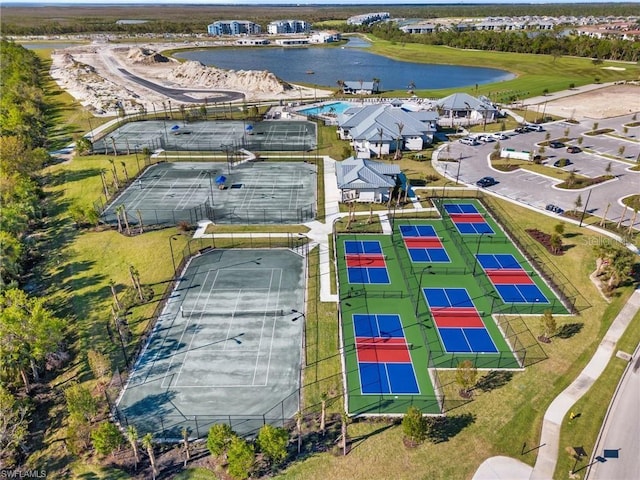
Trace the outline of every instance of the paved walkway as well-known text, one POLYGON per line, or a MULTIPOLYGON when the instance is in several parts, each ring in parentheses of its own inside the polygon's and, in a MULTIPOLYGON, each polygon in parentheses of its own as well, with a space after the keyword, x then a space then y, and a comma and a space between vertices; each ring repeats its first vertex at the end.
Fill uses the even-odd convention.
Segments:
POLYGON ((573 383, 555 398, 546 411, 543 422, 538 457, 533 468, 517 460, 506 457, 493 457, 488 459, 480 465, 473 478, 475 480, 493 479, 498 480, 520 480, 524 479, 537 480, 547 480, 552 479, 557 462, 559 450, 559 441, 562 422, 572 406, 587 392, 603 372, 609 361, 615 353, 616 345, 634 316, 640 309, 640 289, 636 289, 611 325, 590 361, 573 383), (514 471, 514 465, 519 466, 514 471))

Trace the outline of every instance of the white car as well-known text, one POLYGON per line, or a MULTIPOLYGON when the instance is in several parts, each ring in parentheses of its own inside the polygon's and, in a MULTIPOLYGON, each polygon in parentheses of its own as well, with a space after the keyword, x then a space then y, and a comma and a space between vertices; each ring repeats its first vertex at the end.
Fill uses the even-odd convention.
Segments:
POLYGON ((509 137, 505 134, 501 132, 496 132, 498 133, 493 133, 491 136, 496 140, 507 140, 509 137))
POLYGON ((494 142, 495 140, 492 135, 488 134, 484 134, 486 135, 480 135, 477 139, 482 142, 487 143, 494 142))
POLYGON ((469 137, 464 137, 460 139, 460 142, 463 144, 473 146, 479 145, 479 143, 475 138, 469 137))

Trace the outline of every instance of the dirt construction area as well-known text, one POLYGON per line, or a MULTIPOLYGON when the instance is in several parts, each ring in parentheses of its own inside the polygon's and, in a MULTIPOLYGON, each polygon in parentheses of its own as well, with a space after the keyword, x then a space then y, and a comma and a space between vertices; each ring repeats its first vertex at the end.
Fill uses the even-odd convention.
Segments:
POLYGON ((600 119, 614 117, 640 111, 640 85, 628 84, 620 84, 593 90, 582 93, 578 93, 554 100, 551 94, 546 106, 546 112, 566 118, 573 118, 577 119, 586 118, 600 119))

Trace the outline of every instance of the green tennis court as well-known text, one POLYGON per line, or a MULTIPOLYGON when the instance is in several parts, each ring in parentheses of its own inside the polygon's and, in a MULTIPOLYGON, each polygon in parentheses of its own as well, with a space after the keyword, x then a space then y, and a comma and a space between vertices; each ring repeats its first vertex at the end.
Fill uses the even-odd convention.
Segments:
POLYGON ((182 428, 188 428, 192 436, 204 437, 212 424, 226 422, 240 435, 254 435, 265 422, 281 426, 299 410, 298 395, 300 380, 303 326, 304 322, 304 258, 289 250, 212 250, 192 258, 161 314, 118 402, 117 411, 123 425, 134 424, 141 433, 152 432, 159 438, 180 438, 182 428))
POLYGON ((505 313, 540 315, 548 309, 557 314, 567 314, 568 310, 548 285, 477 200, 451 200, 440 208, 443 218, 439 220, 396 220, 392 235, 340 235, 336 238, 343 350, 345 366, 349 414, 404 414, 409 405, 417 406, 425 413, 442 413, 445 400, 432 381, 432 368, 456 368, 461 360, 471 360, 478 369, 523 369, 521 351, 514 355, 514 348, 491 315, 505 313), (449 217, 449 212, 465 209, 457 219, 462 227, 449 217), (410 377, 415 372, 415 387, 410 377))
POLYGON ((93 152, 106 154, 141 152, 145 147, 152 151, 161 149, 168 151, 225 151, 229 149, 245 149, 251 151, 307 151, 316 148, 316 124, 308 121, 263 121, 259 122, 235 120, 197 121, 189 122, 173 119, 155 120, 134 121, 122 124, 118 128, 93 142, 93 152))
POLYGON ((117 210, 122 204, 129 224, 138 224, 141 217, 144 225, 175 225, 182 220, 193 224, 202 219, 208 219, 216 223, 283 224, 303 223, 315 218, 316 190, 316 167, 308 162, 246 162, 231 167, 225 163, 198 162, 157 163, 146 169, 118 198, 103 211, 102 218, 106 223, 117 224, 118 220, 117 210))

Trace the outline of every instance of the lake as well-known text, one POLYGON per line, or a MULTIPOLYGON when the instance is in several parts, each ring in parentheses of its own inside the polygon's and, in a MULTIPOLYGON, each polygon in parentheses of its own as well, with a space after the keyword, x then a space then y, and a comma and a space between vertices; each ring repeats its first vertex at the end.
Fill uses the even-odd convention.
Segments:
POLYGON ((295 83, 301 82, 336 88, 338 80, 351 81, 370 81, 374 78, 380 79, 380 90, 392 90, 407 89, 408 85, 413 82, 416 89, 437 89, 463 87, 502 81, 515 78, 514 74, 503 70, 479 67, 416 63, 396 60, 371 53, 366 50, 368 43, 358 39, 351 39, 344 48, 338 47, 242 47, 202 49, 175 53, 174 57, 198 61, 206 65, 235 70, 268 70, 284 81, 295 83))

